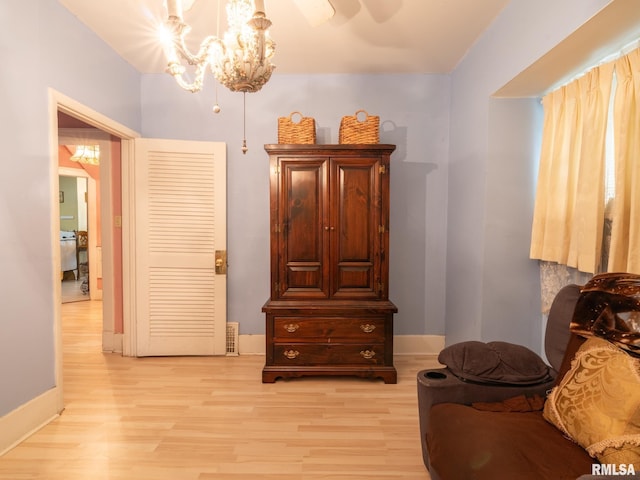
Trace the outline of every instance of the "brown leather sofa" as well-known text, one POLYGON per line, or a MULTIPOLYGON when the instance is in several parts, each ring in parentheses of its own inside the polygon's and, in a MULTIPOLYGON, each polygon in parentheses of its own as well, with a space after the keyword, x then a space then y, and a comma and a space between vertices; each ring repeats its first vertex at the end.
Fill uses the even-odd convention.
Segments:
MULTIPOLYGON (((592 478, 592 464, 600 465, 583 447, 566 435, 543 415, 543 407, 552 388, 559 383, 570 369, 572 359, 588 337, 574 333, 580 328, 570 328, 576 308, 585 294, 578 285, 568 285, 558 293, 551 308, 545 334, 545 351, 549 364, 550 378, 521 384, 516 381, 498 382, 491 378, 485 382, 474 377, 460 378, 461 372, 447 368, 422 370, 417 375, 420 430, 423 458, 432 480, 484 480, 509 479, 528 480, 592 478)), ((467 349, 461 355, 466 363, 474 367, 467 358, 473 352, 467 349)), ((593 306, 583 306, 580 314, 585 316, 588 309, 594 315, 593 306)), ((460 345, 448 347, 459 353, 460 345)), ((640 302, 636 297, 635 304, 640 311, 640 302)), ((633 280, 640 286, 640 275, 633 280)), ((441 363, 448 364, 442 360, 444 350, 439 357, 441 363)), ((596 317, 603 318, 603 314, 596 312, 596 317)), ((640 340, 635 336, 636 348, 640 340)), ((515 380, 513 374, 507 379, 515 380)), ((637 452, 640 447, 633 447, 637 452)))
POLYGON ((585 286, 569 285, 560 290, 552 304, 545 334, 545 352, 550 365, 546 365, 535 353, 523 347, 502 342, 464 342, 445 348, 438 358, 447 368, 424 370, 418 373, 418 400, 423 458, 432 480, 494 480, 498 479, 547 480, 616 478, 623 473, 628 478, 640 478, 640 275, 625 273, 609 273, 594 276, 585 286))

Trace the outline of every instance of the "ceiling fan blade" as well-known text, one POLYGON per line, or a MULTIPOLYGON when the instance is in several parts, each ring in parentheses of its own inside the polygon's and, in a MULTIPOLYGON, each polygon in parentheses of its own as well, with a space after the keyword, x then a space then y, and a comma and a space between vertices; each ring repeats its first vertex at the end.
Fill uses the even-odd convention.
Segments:
POLYGON ((311 26, 317 26, 331 19, 335 13, 335 9, 329 0, 294 0, 294 2, 305 17, 311 26))

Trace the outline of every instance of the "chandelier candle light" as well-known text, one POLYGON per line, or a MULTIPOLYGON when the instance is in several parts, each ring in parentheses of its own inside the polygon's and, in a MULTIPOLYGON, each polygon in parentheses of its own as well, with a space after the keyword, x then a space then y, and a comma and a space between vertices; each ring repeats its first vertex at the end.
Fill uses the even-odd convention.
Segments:
MULTIPOLYGON (((209 67, 217 81, 233 92, 251 93, 259 91, 269 80, 275 67, 271 62, 275 49, 275 44, 268 35, 268 30, 272 23, 265 15, 264 0, 229 0, 226 7, 228 28, 222 39, 217 35, 209 35, 201 43, 197 53, 190 52, 184 39, 192 28, 183 21, 183 10, 190 8, 195 0, 167 0, 168 19, 165 23, 165 51, 168 61, 167 72, 173 76, 180 87, 194 93, 202 90, 205 71, 209 67), (182 61, 195 68, 193 81, 185 79, 186 68, 182 61)), ((247 151, 246 138, 243 138, 243 154, 247 151)), ((221 108, 215 103, 214 112, 219 112, 221 108)))

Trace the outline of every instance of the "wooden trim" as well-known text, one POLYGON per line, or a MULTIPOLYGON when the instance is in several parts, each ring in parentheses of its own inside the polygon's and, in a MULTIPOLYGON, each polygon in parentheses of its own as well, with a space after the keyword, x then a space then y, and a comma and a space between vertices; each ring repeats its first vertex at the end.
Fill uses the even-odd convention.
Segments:
POLYGON ((107 332, 103 331, 102 336, 102 348, 103 352, 116 353, 123 354, 123 334, 115 333, 112 331, 107 332))
POLYGON ((265 144, 263 148, 270 154, 310 155, 315 153, 322 154, 335 154, 372 155, 378 155, 382 152, 391 154, 397 147, 392 144, 357 144, 353 145, 343 144, 265 144))
POLYGON ((26 403, 4 416, 0 418, 0 457, 48 423, 59 416, 58 409, 58 388, 55 387, 26 403))
MULTIPOLYGON (((55 354, 55 366, 54 370, 57 400, 56 412, 60 412, 64 409, 63 396, 63 376, 62 371, 63 353, 61 327, 61 305, 58 300, 61 296, 61 288, 59 276, 59 257, 56 253, 59 249, 58 239, 59 235, 58 168, 58 111, 68 114, 107 133, 122 138, 122 151, 128 148, 130 139, 138 138, 140 134, 49 87, 49 143, 51 164, 50 173, 50 182, 52 194, 51 205, 52 210, 51 215, 52 260, 54 264, 52 270, 53 300, 53 319, 55 354)), ((130 204, 124 202, 125 197, 124 186, 129 182, 129 172, 123 168, 122 178, 123 186, 123 217, 128 219, 130 204)), ((130 249, 130 239, 123 234, 123 259, 128 256, 130 249)), ((124 313, 125 331, 124 337, 125 343, 129 334, 126 329, 128 323, 134 321, 127 318, 129 312, 125 309, 124 313)), ((123 286, 123 301, 125 305, 134 301, 126 297, 132 294, 123 286)), ((129 273, 125 269, 123 277, 129 273)), ((102 219, 106 221, 111 219, 102 219)))

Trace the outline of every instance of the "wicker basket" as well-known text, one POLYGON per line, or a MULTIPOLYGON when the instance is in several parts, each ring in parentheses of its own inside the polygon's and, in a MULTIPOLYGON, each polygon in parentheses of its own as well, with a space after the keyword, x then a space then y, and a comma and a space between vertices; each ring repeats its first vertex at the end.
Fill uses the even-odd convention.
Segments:
POLYGON ((278 144, 316 144, 316 137, 315 120, 311 117, 305 117, 299 112, 296 111, 291 113, 288 117, 278 117, 278 144), (300 118, 299 122, 294 122, 292 118, 296 113, 300 118))
POLYGON ((341 121, 339 132, 339 144, 375 144, 379 143, 379 116, 374 116, 370 115, 364 110, 357 110, 353 116, 344 116, 341 121), (357 115, 364 114, 364 119, 361 121, 357 115))

